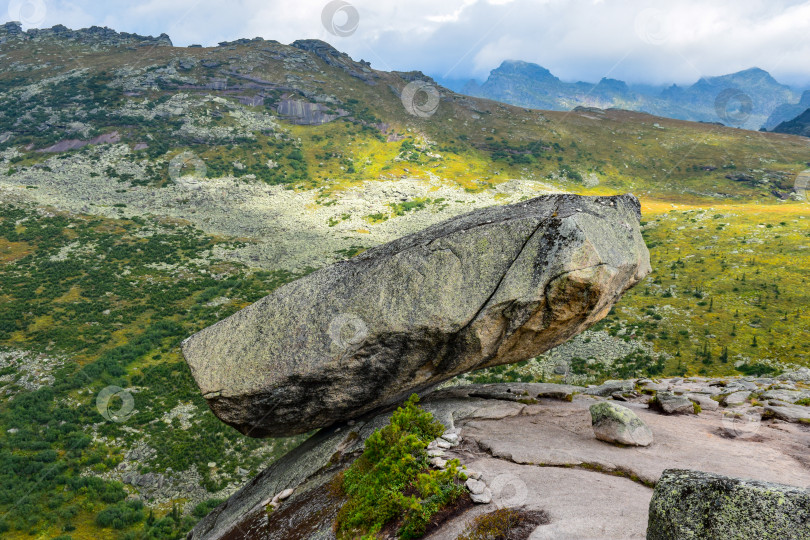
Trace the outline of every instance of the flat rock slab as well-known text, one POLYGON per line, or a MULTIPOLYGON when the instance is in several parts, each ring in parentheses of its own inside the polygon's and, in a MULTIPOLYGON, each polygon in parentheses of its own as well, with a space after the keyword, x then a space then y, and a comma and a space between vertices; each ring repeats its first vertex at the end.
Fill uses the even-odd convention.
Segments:
POLYGON ((810 490, 778 484, 734 478, 697 471, 685 470, 666 470, 657 485, 651 502, 647 540, 676 540, 696 538, 725 538, 767 540, 810 540, 810 490))
POLYGON ((499 383, 495 384, 474 384, 462 386, 457 386, 431 393, 431 399, 458 398, 466 398, 473 397, 491 399, 497 399, 506 401, 527 402, 539 399, 555 399, 567 401, 571 401, 576 393, 581 393, 585 388, 573 385, 544 383, 499 383))
MULTIPOLYGON (((445 450, 442 459, 459 458, 486 485, 494 504, 473 508, 447 524, 430 538, 453 540, 476 515, 493 510, 498 505, 526 505, 529 509, 547 511, 552 521, 535 529, 530 539, 607 539, 644 538, 653 485, 667 468, 688 468, 797 486, 810 486, 810 430, 806 426, 765 419, 755 429, 731 439, 726 433, 731 427, 720 412, 699 415, 663 416, 634 401, 626 404, 652 429, 656 439, 649 448, 621 448, 598 441, 593 435, 589 407, 600 399, 576 395, 571 402, 540 397, 536 405, 513 400, 515 395, 526 391, 568 395, 569 386, 516 384, 478 385, 449 388, 426 396, 422 403, 452 434, 460 433, 461 445, 445 450), (491 398, 469 397, 472 393, 496 396, 491 398)), ((352 456, 357 456, 369 434, 388 423, 388 413, 325 429, 269 467, 197 524, 188 538, 209 540, 250 538, 254 540, 333 539, 333 518, 343 501, 334 499, 327 485, 352 456), (292 489, 294 493, 269 516, 261 505, 292 489), (307 532, 302 536, 291 535, 292 530, 307 532)))
POLYGON ((765 406, 765 415, 770 415, 784 421, 796 423, 801 423, 810 425, 810 407, 804 406, 786 404, 782 406, 771 405, 765 406))
POLYGON ((479 448, 489 455, 517 463, 553 466, 582 466, 608 471, 624 471, 653 486, 666 468, 688 468, 799 486, 810 486, 810 432, 800 425, 775 423, 765 420, 754 425, 739 426, 720 412, 705 412, 698 415, 661 415, 635 403, 627 404, 651 430, 655 440, 650 446, 621 448, 597 440, 594 435, 589 407, 594 402, 591 398, 578 397, 572 402, 548 401, 538 405, 527 405, 521 414, 494 422, 476 419, 467 422, 462 432, 462 439, 475 441, 479 448), (734 430, 738 430, 738 437, 729 436, 734 430))
POLYGON ((185 340, 181 348, 194 378, 213 412, 224 422, 253 437, 296 435, 376 411, 467 371, 526 360, 559 345, 603 318, 623 293, 650 273, 649 254, 639 230, 640 204, 634 196, 600 197, 553 195, 511 205, 480 209, 370 250, 279 288, 271 295, 185 340))
POLYGON ((762 393, 759 399, 763 401, 772 400, 776 400, 793 403, 801 399, 810 398, 810 393, 808 393, 796 390, 787 390, 782 389, 778 390, 770 390, 762 393))
POLYGON ((609 396, 615 393, 625 393, 634 391, 635 386, 633 381, 607 381, 601 385, 596 386, 586 389, 584 393, 591 395, 602 396, 602 397, 609 396))
POLYGON ((736 406, 741 405, 747 402, 751 394, 750 391, 745 390, 735 392, 725 397, 724 402, 727 406, 736 406))
POLYGON ((499 507, 524 507, 528 510, 542 510, 548 513, 551 523, 536 528, 529 538, 533 540, 621 540, 644 539, 647 524, 648 508, 653 490, 628 479, 584 470, 519 465, 492 458, 481 458, 470 462, 469 467, 481 472, 489 483, 493 504, 476 508, 447 523, 436 533, 426 536, 425 540, 456 540, 470 522, 478 515, 493 511, 499 507))
POLYGON ((686 394, 686 397, 700 406, 701 410, 714 411, 718 410, 720 406, 718 402, 712 399, 709 395, 701 394, 686 394))

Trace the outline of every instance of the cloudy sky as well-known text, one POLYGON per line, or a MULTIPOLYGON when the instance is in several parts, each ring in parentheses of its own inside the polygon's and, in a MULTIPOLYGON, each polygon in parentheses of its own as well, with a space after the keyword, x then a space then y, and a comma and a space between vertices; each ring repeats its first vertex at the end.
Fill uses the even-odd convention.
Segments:
POLYGON ((483 78, 505 59, 519 59, 542 64, 564 80, 596 81, 605 76, 637 83, 692 83, 702 76, 725 74, 755 66, 768 70, 783 83, 810 87, 810 0, 338 0, 85 0, 7 0, 6 20, 21 20, 25 27, 48 27, 58 23, 74 28, 96 25, 143 34, 168 33, 176 45, 214 45, 220 41, 259 36, 288 43, 301 38, 322 38, 357 59, 366 59, 377 69, 420 70, 441 80, 483 78))

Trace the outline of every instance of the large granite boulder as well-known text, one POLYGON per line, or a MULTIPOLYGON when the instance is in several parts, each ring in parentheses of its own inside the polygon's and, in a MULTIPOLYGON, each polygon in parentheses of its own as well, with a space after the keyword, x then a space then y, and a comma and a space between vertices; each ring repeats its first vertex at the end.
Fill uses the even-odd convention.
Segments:
POLYGON ((768 540, 810 540, 810 490, 792 486, 735 478, 698 471, 669 469, 665 471, 656 486, 650 506, 647 540, 673 540, 707 538, 724 538, 768 540))
POLYGON ((193 375, 214 413, 224 422, 253 437, 294 435, 359 416, 403 400, 413 392, 422 392, 465 371, 526 360, 559 345, 603 318, 623 293, 650 273, 649 255, 639 230, 640 204, 634 196, 592 197, 558 195, 474 211, 373 249, 288 284, 258 302, 185 340, 182 349, 193 375))

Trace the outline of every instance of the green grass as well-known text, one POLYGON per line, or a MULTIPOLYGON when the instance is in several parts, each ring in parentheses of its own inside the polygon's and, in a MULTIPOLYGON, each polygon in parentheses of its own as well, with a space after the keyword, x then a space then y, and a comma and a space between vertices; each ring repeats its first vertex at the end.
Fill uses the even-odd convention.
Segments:
POLYGON ((6 205, 0 208, 0 245, 14 246, 12 262, 5 263, 0 274, 0 348, 69 356, 70 360, 54 370, 55 385, 30 392, 0 381, 16 397, 0 401, 0 528, 11 534, 54 535, 59 531, 83 535, 88 527, 134 532, 147 539, 181 535, 190 525, 189 518, 160 518, 147 525, 148 512, 123 504, 131 488, 93 476, 109 472, 121 462, 124 451, 142 440, 158 451, 154 460, 143 463, 140 472, 184 471, 193 466, 203 475, 203 485, 213 492, 223 488, 223 480, 216 480, 207 464, 214 461, 227 478, 237 479, 239 466, 256 474, 271 460, 294 446, 301 438, 268 442, 253 440, 225 427, 209 412, 179 352, 180 339, 251 303, 297 275, 281 272, 249 272, 237 265, 210 260, 210 268, 218 270, 218 279, 197 271, 180 279, 172 269, 156 270, 153 263, 171 260, 181 266, 209 258, 211 248, 219 242, 186 227, 122 220, 108 220, 62 214, 46 217, 26 208, 6 205), (95 405, 95 395, 108 384, 135 389, 136 413, 123 423, 105 422, 95 405), (183 403, 193 405, 192 429, 182 429, 176 421, 168 427, 162 415, 183 403), (211 299, 225 296, 230 299, 226 305, 206 306, 211 299), (68 247, 71 255, 60 261, 59 255, 68 247), (89 427, 95 425, 97 438, 93 441, 89 427), (150 537, 152 527, 159 527, 160 533, 150 537), (83 517, 95 515, 90 525, 83 517))

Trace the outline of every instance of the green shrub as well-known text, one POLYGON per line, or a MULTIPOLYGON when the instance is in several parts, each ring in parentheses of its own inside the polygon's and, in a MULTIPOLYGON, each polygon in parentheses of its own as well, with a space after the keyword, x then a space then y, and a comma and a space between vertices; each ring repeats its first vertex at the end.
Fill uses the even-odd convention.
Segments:
POLYGON ((216 507, 223 502, 223 499, 215 499, 217 498, 204 501, 200 503, 195 506, 192 513, 195 517, 202 518, 209 514, 216 507))
POLYGON ((143 520, 144 516, 143 509, 143 503, 139 500, 130 500, 107 508, 98 513, 96 517, 96 524, 102 527, 111 527, 117 529, 123 529, 143 520))
POLYGON ((430 470, 426 446, 445 430, 429 413, 418 407, 418 397, 414 394, 391 417, 390 424, 374 432, 366 441, 363 455, 338 479, 341 488, 348 496, 348 502, 341 508, 336 521, 337 538, 372 537, 391 521, 399 519, 401 525, 398 532, 399 538, 410 539, 423 535, 430 520, 441 508, 456 501, 466 491, 461 481, 465 478, 459 470, 458 460, 449 461, 445 471, 430 470))

